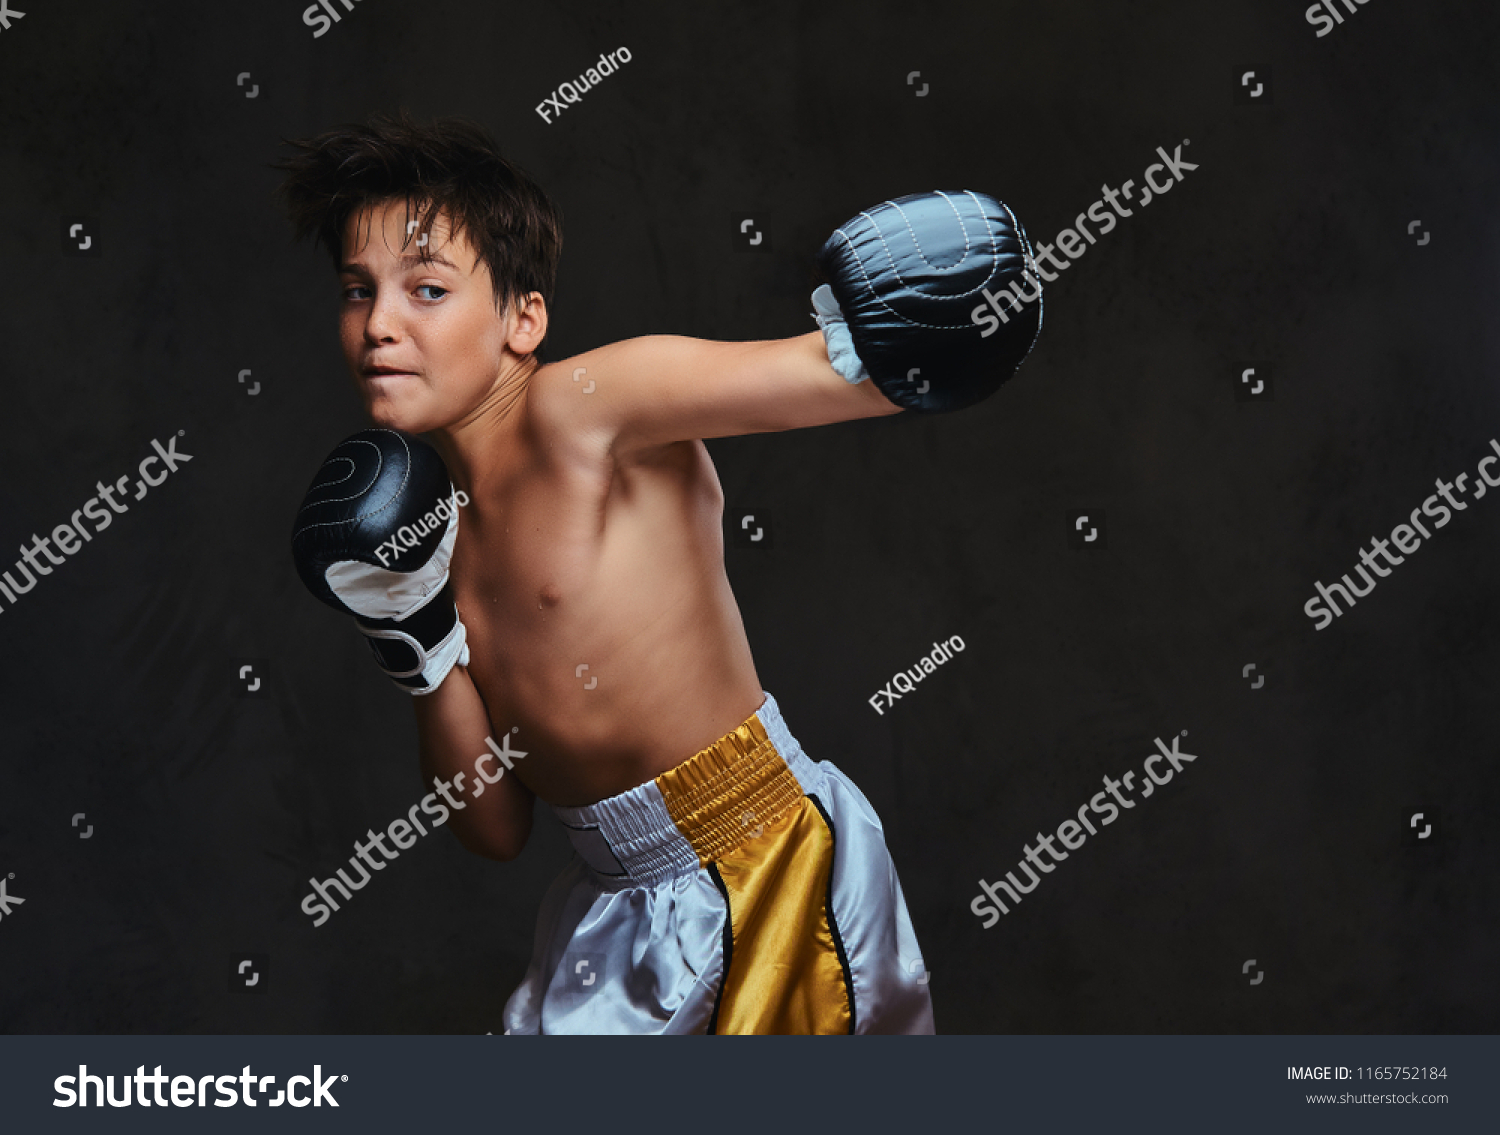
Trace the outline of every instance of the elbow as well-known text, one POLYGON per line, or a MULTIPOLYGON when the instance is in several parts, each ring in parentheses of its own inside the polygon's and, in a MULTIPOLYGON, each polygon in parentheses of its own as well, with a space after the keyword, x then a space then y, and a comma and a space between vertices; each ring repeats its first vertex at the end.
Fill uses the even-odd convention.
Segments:
POLYGON ((460 844, 469 852, 495 862, 506 863, 518 858, 525 845, 516 843, 482 842, 460 837, 460 844))
POLYGON ((530 833, 529 825, 522 831, 479 831, 454 825, 453 830, 461 845, 466 851, 497 862, 509 862, 519 857, 524 849, 530 833))
POLYGON ((502 844, 493 846, 484 853, 486 857, 499 862, 509 862, 519 858, 525 846, 527 840, 523 837, 519 839, 513 839, 502 844))

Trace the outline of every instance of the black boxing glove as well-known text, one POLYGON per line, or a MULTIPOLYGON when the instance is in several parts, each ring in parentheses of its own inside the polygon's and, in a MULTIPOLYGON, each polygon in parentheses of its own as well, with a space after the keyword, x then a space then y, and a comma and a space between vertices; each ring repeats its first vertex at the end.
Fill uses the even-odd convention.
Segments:
POLYGON ((368 639, 380 667, 403 689, 415 696, 433 692, 455 664, 467 665, 466 629, 459 618, 449 583, 448 565, 456 538, 460 494, 454 492, 443 461, 433 448, 411 435, 388 429, 366 429, 346 439, 328 456, 303 501, 292 534, 292 550, 300 577, 318 599, 353 616, 368 639))
POLYGON ((833 232, 817 255, 817 266, 829 282, 814 292, 815 318, 823 330, 832 366, 851 383, 871 378, 886 398, 903 408, 932 412, 962 409, 990 395, 1013 374, 1039 337, 1042 317, 1041 290, 1024 230, 1006 205, 982 193, 939 191, 902 197, 865 210, 833 232))

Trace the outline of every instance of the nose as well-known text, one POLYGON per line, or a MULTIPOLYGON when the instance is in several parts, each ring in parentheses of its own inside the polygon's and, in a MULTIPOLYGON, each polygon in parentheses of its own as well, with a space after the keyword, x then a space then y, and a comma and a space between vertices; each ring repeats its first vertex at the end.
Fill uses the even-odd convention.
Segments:
POLYGON ((395 298, 383 298, 378 292, 371 304, 364 332, 366 340, 373 344, 399 341, 401 334, 400 320, 395 298))

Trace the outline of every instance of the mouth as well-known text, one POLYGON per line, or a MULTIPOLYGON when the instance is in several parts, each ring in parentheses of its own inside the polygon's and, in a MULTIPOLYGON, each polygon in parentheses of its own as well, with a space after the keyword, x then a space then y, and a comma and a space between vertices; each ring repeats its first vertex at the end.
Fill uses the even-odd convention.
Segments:
POLYGON ((394 377, 415 377, 415 372, 401 370, 397 368, 385 366, 368 366, 361 369, 361 373, 365 378, 394 377))

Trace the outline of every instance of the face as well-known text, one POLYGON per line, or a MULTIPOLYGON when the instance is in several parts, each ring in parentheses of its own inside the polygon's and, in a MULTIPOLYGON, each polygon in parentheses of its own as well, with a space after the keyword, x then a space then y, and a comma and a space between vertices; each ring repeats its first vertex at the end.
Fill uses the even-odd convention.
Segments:
POLYGON ((477 414, 539 343, 545 328, 545 312, 535 292, 529 303, 498 310, 490 274, 464 235, 453 239, 445 216, 436 218, 428 238, 429 261, 417 258, 419 234, 406 235, 407 209, 397 200, 365 209, 350 218, 344 232, 340 332, 344 356, 374 423, 417 433, 459 425, 477 414))

